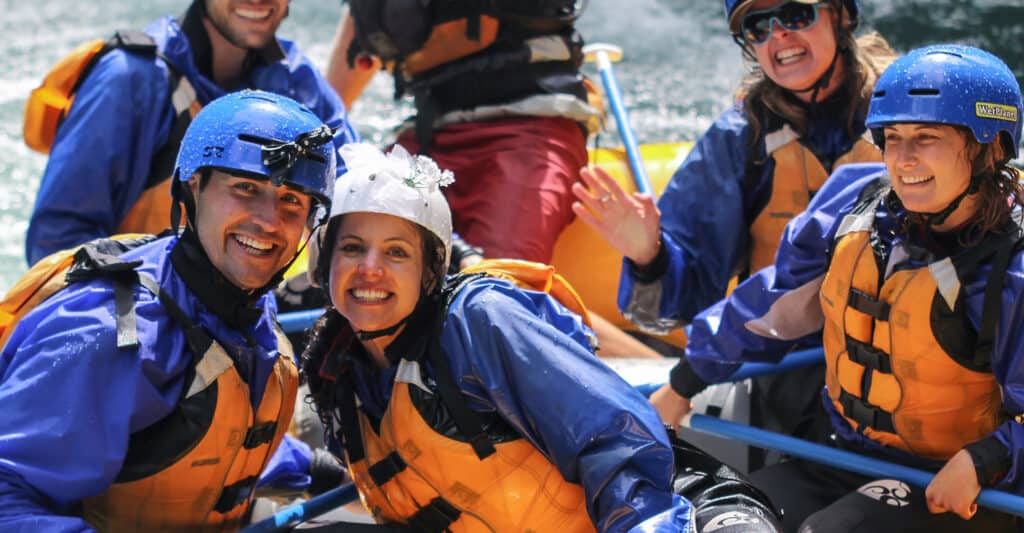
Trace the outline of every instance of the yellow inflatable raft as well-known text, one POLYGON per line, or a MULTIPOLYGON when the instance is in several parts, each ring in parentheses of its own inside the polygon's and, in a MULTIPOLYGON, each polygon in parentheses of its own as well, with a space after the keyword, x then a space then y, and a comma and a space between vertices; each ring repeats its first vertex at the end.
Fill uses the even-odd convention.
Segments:
MULTIPOLYGON (((623 329, 632 330, 636 329, 619 312, 616 301, 622 257, 585 223, 577 219, 562 233, 556 244, 552 264, 573 286, 589 309, 623 329)), ((674 172, 680 165, 693 144, 687 143, 665 143, 640 145, 640 149, 654 191, 660 195, 674 172)), ((590 163, 600 166, 611 174, 626 191, 633 192, 636 188, 624 150, 600 148, 589 150, 590 163)), ((305 253, 293 263, 287 277, 305 272, 307 265, 305 253)), ((681 329, 663 339, 677 346, 685 345, 685 335, 681 329)))

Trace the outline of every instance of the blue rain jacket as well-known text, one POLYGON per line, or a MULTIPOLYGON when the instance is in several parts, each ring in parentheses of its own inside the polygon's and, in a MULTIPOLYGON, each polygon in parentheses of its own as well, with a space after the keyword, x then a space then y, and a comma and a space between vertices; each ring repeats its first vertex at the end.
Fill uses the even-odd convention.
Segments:
MULTIPOLYGON (((113 287, 107 279, 77 283, 46 300, 21 320, 0 355, 0 399, 5 414, 0 417, 0 531, 91 531, 91 527, 78 517, 64 516, 78 500, 100 493, 111 485, 122 466, 130 435, 168 416, 179 400, 193 354, 188 348, 183 330, 168 316, 162 304, 145 288, 135 287, 137 324, 140 346, 137 350, 117 350, 113 287)), ((242 377, 250 384, 252 406, 257 406, 279 352, 273 326, 277 307, 272 294, 264 295, 259 302, 264 314, 247 333, 256 346, 249 346, 243 333, 227 326, 193 295, 171 266, 169 253, 177 238, 167 236, 122 255, 126 261, 141 259, 144 263, 136 269, 152 276, 194 322, 203 327, 231 354, 242 377)))
MULTIPOLYGON (((865 186, 885 172, 881 164, 845 165, 837 170, 813 200, 811 206, 788 225, 773 266, 766 267, 738 286, 730 295, 700 314, 693 323, 686 352, 687 361, 698 376, 709 383, 726 381, 743 362, 754 361, 775 363, 799 340, 795 335, 806 332, 804 340, 821 338, 822 316, 817 290, 805 291, 800 289, 814 286, 827 269, 827 249, 831 246, 842 219, 856 205, 858 195, 865 186), (750 321, 764 318, 776 302, 785 311, 789 332, 778 326, 779 336, 771 338, 755 334, 747 325, 750 321), (804 332, 792 328, 799 324, 808 325, 804 332)), ((1001 297, 1002 305, 992 356, 992 370, 1002 388, 1004 408, 1012 415, 1024 412, 1024 330, 1018 326, 1024 319, 1024 251, 1018 251, 1009 264, 1001 297)), ((1014 463, 998 487, 1024 493, 1024 426, 1011 419, 998 427, 993 434, 1011 453, 1014 463)), ((965 298, 967 315, 974 328, 979 328, 985 291, 990 269, 987 265, 962 281, 961 294, 965 298)), ((891 454, 897 460, 905 461, 908 457, 898 450, 881 447, 857 433, 839 416, 830 402, 825 401, 838 435, 867 449, 891 454)), ((884 206, 878 206, 875 224, 884 243, 891 247, 897 238, 890 230, 898 224, 901 213, 889 214, 884 206)))
MULTIPOLYGON (((26 237, 26 257, 30 265, 51 253, 114 234, 122 221, 144 190, 154 155, 167 141, 176 115, 169 97, 172 89, 169 68, 163 60, 131 53, 118 49, 105 54, 82 82, 70 112, 58 130, 41 183, 26 237)), ((312 63, 291 41, 278 38, 285 58, 269 64, 258 62, 247 74, 242 86, 233 89, 253 88, 289 96, 308 108, 328 125, 339 130, 334 142, 338 145, 359 140, 358 134, 349 123, 343 103, 312 63)), ((148 26, 144 31, 153 37, 159 50, 192 85, 199 103, 203 105, 228 92, 200 73, 192 47, 180 25, 173 17, 164 17, 148 26)), ((337 157, 337 171, 339 176, 346 170, 343 161, 337 157)))
MULTIPOLYGON (((758 147, 758 159, 767 161, 755 176, 748 176, 750 125, 740 104, 736 104, 722 114, 695 144, 682 164, 672 177, 658 202, 661 213, 661 237, 667 257, 667 267, 647 280, 641 279, 629 259, 624 259, 618 294, 618 307, 638 326, 655 333, 666 333, 691 321, 695 315, 723 297, 730 278, 745 266, 744 262, 751 247, 749 228, 772 193, 772 177, 775 170, 774 160, 766 157, 764 142, 758 147)), ((857 125, 858 137, 849 136, 841 119, 827 115, 817 118, 801 141, 824 161, 833 161, 847 152, 865 130, 863 124, 857 125)))
MULTIPOLYGON (((673 455, 663 423, 647 400, 593 354, 586 336, 591 332, 578 317, 547 294, 518 288, 509 281, 482 277, 462 289, 450 306, 440 341, 457 383, 473 411, 497 413, 557 465, 565 480, 584 486, 589 514, 599 532, 685 532, 695 527, 691 503, 672 492, 673 455)), ((383 414, 389 401, 397 365, 381 371, 359 363, 353 364, 355 386, 363 409, 376 416, 383 414)), ((343 456, 340 444, 334 439, 328 442, 336 456, 343 456)))

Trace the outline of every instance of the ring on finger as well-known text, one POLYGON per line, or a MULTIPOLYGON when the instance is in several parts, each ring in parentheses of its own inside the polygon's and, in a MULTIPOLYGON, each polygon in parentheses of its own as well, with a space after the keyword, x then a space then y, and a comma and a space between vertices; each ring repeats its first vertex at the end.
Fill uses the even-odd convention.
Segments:
POLYGON ((609 203, 611 199, 611 195, 610 194, 606 194, 600 198, 599 200, 603 206, 609 203))

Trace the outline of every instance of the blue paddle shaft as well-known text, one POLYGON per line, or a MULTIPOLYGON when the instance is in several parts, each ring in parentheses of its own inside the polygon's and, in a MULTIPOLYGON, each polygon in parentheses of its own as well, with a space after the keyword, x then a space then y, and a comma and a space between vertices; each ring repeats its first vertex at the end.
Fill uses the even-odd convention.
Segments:
POLYGON ((308 520, 356 500, 358 496, 358 492, 354 484, 349 483, 331 490, 304 502, 288 507, 261 521, 244 528, 240 533, 261 533, 282 532, 299 523, 308 520))
MULTIPOLYGON (((694 430, 739 441, 757 447, 777 450, 787 454, 811 461, 878 478, 898 479, 920 487, 927 487, 934 477, 931 473, 908 467, 809 442, 796 438, 700 414, 692 414, 689 419, 688 427, 694 430)), ((977 499, 977 503, 988 508, 1024 517, 1024 497, 992 489, 983 489, 977 499)))
POLYGON ((639 192, 654 195, 629 119, 628 114, 622 100, 620 89, 613 70, 612 64, 604 52, 598 52, 598 59, 597 63, 602 82, 622 139, 630 166, 639 192))

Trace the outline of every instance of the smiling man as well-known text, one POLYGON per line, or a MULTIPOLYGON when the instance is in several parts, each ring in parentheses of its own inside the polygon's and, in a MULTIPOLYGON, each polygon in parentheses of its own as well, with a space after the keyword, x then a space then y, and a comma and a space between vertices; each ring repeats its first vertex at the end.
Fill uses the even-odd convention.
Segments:
POLYGON ((336 170, 332 130, 305 108, 285 97, 260 91, 242 91, 215 100, 200 112, 185 133, 173 176, 173 196, 184 205, 184 230, 178 235, 143 239, 143 243, 105 239, 82 246, 71 261, 68 284, 19 320, 0 356, 0 399, 6 414, 0 418, 0 531, 183 531, 236 529, 248 517, 257 478, 280 443, 292 414, 298 379, 290 346, 276 327, 272 289, 328 208, 336 170))
POLYGON ((188 124, 202 106, 225 93, 246 88, 263 90, 292 97, 316 114, 324 123, 342 132, 334 139, 338 147, 359 137, 347 121, 344 105, 307 57, 292 42, 275 36, 278 27, 288 13, 288 0, 195 0, 180 19, 168 16, 151 23, 143 32, 120 32, 108 44, 112 49, 98 56, 94 66, 83 73, 72 105, 57 127, 26 237, 26 257, 30 265, 54 252, 118 233, 158 233, 169 226, 171 202, 167 192, 177 150, 188 124))

